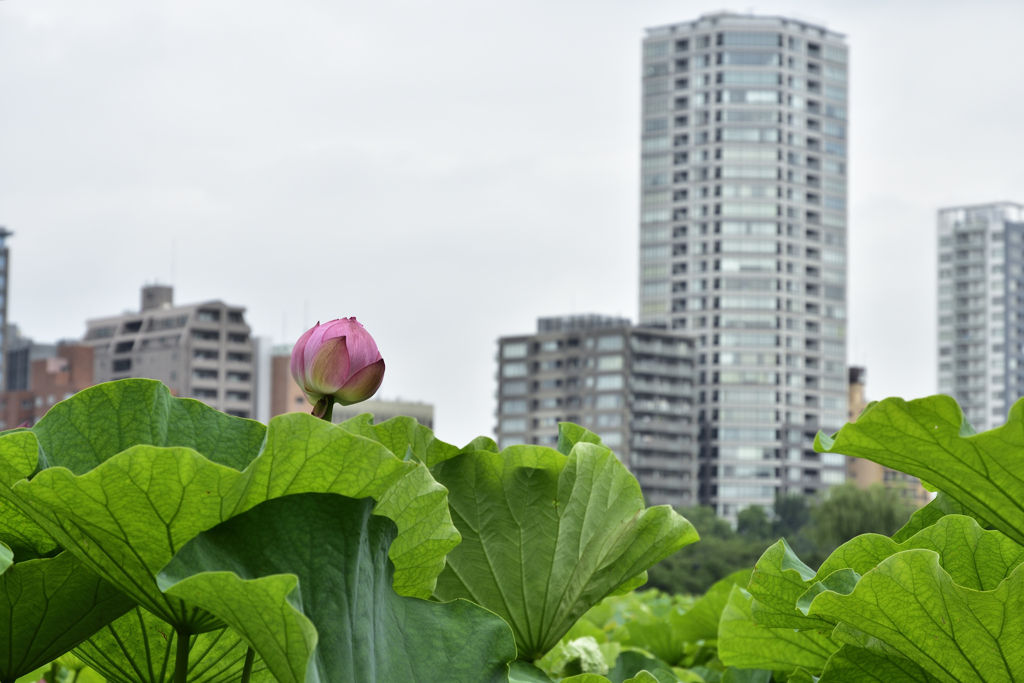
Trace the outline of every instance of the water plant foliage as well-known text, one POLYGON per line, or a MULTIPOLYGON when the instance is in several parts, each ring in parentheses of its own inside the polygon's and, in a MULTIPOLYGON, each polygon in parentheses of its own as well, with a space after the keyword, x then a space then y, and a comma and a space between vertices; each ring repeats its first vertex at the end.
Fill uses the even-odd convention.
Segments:
POLYGON ((0 434, 0 683, 46 677, 82 683, 386 682, 547 683, 865 683, 895 680, 921 682, 1024 681, 1024 403, 1013 407, 1006 426, 977 435, 950 397, 873 403, 857 422, 816 440, 818 450, 870 459, 921 478, 939 493, 892 537, 867 533, 839 546, 816 570, 804 563, 784 538, 770 546, 753 568, 727 576, 698 598, 637 591, 650 567, 698 539, 692 525, 669 507, 646 507, 637 480, 595 433, 564 423, 556 448, 525 445, 500 449, 486 436, 458 448, 408 417, 377 423, 367 414, 337 425, 304 413, 279 416, 267 425, 226 415, 193 400, 175 398, 158 382, 136 379, 98 385, 54 406, 36 426, 0 434))

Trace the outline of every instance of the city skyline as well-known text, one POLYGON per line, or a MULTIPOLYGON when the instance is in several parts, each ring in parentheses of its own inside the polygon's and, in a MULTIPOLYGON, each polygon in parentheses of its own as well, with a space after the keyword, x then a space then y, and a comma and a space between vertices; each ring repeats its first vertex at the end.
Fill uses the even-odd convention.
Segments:
MULTIPOLYGON (((381 393, 435 402, 441 438, 460 443, 491 430, 493 341, 531 327, 536 316, 591 312, 636 318, 637 146, 640 92, 636 77, 643 28, 676 22, 715 9, 656 2, 641 6, 521 3, 482 8, 449 2, 438 8, 340 8, 307 1, 285 11, 262 5, 181 3, 147 8, 110 0, 84 8, 68 2, 7 2, 0 6, 0 83, 16 104, 2 114, 1 224, 13 231, 10 319, 36 340, 80 337, 86 319, 134 307, 139 285, 156 280, 172 283, 184 302, 219 298, 246 306, 254 333, 289 342, 317 320, 356 314, 378 339, 390 367, 381 393)), ((855 49, 851 70, 850 267, 850 361, 871 369, 870 397, 898 394, 911 398, 936 392, 934 215, 938 207, 1019 199, 1024 176, 1012 153, 1024 143, 1013 116, 1021 66, 1012 53, 1013 29, 1024 10, 1011 3, 980 3, 968 13, 951 3, 800 3, 756 8, 759 15, 805 16, 848 34, 855 49)))

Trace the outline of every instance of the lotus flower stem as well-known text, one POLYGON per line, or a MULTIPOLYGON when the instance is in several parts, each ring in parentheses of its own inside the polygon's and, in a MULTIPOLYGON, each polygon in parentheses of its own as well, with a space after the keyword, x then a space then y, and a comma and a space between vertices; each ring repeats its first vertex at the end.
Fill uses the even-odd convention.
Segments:
POLYGON ((47 683, 56 683, 58 679, 59 665, 56 661, 51 663, 50 669, 48 674, 46 678, 47 683))
POLYGON ((323 407, 323 414, 319 416, 328 423, 332 422, 333 412, 333 407, 335 403, 335 398, 332 396, 325 396, 318 401, 318 405, 314 407, 312 414, 317 415, 320 408, 323 407))
POLYGON ((253 667, 255 655, 255 652, 250 645, 247 650, 242 673, 240 683, 249 683, 253 667))
POLYGON ((187 683, 190 646, 190 633, 182 629, 176 630, 177 641, 174 674, 174 683, 187 683))

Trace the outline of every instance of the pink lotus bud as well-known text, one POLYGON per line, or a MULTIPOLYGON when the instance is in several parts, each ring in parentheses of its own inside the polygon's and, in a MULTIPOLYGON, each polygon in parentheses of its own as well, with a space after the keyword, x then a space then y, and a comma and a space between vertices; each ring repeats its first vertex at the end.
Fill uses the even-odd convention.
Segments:
POLYGON ((293 348, 290 363, 291 374, 309 402, 314 405, 313 415, 323 417, 328 408, 329 396, 342 405, 349 405, 369 399, 378 390, 384 375, 385 363, 372 337, 356 319, 352 317, 333 320, 323 325, 319 323, 301 336, 293 348))

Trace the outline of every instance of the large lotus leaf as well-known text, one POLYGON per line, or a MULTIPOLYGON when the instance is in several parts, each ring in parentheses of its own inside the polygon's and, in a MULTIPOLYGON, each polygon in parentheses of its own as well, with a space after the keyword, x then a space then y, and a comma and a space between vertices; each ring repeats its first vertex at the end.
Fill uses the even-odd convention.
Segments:
POLYGON ((552 679, 541 669, 534 665, 534 664, 518 660, 510 663, 509 683, 553 683, 552 679))
MULTIPOLYGON (((937 683, 942 680, 933 676, 910 660, 899 656, 889 656, 875 651, 844 644, 828 661, 818 683, 937 683)), ((801 683, 790 678, 788 683, 801 683)))
POLYGON ((230 496, 230 515, 239 514, 268 499, 298 493, 335 493, 355 498, 371 497, 378 501, 376 513, 390 518, 397 524, 399 532, 388 554, 395 565, 394 587, 398 594, 427 598, 433 591, 435 581, 445 564, 445 557, 461 539, 449 514, 446 490, 436 482, 423 464, 398 458, 379 442, 357 435, 306 414, 288 414, 271 419, 264 450, 236 484, 230 496))
POLYGON ((673 636, 676 640, 684 642, 696 642, 702 640, 717 639, 720 619, 731 595, 733 586, 745 587, 750 581, 752 570, 746 569, 735 572, 713 584, 686 612, 679 616, 671 618, 673 636))
POLYGON ((259 422, 227 415, 196 400, 173 397, 167 387, 158 381, 143 379, 126 379, 90 387, 53 406, 31 430, 38 438, 45 460, 44 466, 66 468, 77 474, 84 474, 116 454, 136 445, 192 447, 212 461, 240 470, 257 456, 267 428, 259 422))
POLYGON ((1011 408, 1006 424, 999 428, 975 435, 955 400, 947 396, 935 396, 909 402, 893 397, 870 406, 856 422, 847 424, 833 437, 819 433, 815 446, 817 450, 866 458, 925 480, 978 514, 981 518, 1019 543, 1024 544, 1024 460, 1020 456, 1024 443, 1024 401, 1019 401, 1011 408))
POLYGON ((589 443, 604 447, 604 445, 599 436, 583 427, 572 423, 564 422, 558 425, 559 433, 556 449, 562 454, 568 456, 577 443, 589 443))
POLYGON ((197 633, 221 627, 220 623, 205 613, 162 594, 156 586, 155 575, 187 540, 222 521, 226 494, 241 474, 232 468, 213 463, 191 449, 135 446, 109 459, 85 475, 76 476, 64 468, 48 468, 30 480, 16 483, 14 493, 30 503, 37 520, 67 549, 105 579, 177 629, 197 633))
POLYGON ((990 524, 979 515, 970 510, 944 492, 938 492, 935 498, 927 504, 914 512, 908 521, 892 538, 896 542, 903 542, 922 530, 934 524, 943 517, 949 515, 963 515, 975 518, 982 527, 991 528, 990 524))
POLYGON ((685 611, 680 607, 674 607, 668 610, 653 610, 645 603, 640 603, 621 626, 612 633, 612 638, 624 645, 636 647, 646 650, 673 666, 679 666, 690 653, 690 645, 699 641, 714 641, 718 636, 719 621, 733 586, 747 586, 751 573, 751 569, 737 571, 715 583, 685 611))
POLYGON ((356 436, 309 415, 293 414, 272 419, 263 451, 243 473, 210 461, 192 449, 137 446, 113 457, 86 474, 77 476, 63 468, 51 468, 13 487, 20 500, 31 501, 35 517, 63 545, 161 619, 193 634, 220 628, 220 621, 159 591, 154 576, 188 539, 269 498, 311 491, 328 491, 352 496, 377 498, 379 512, 396 520, 400 531, 391 556, 397 566, 396 591, 428 597, 449 549, 458 542, 458 534, 450 520, 444 492, 422 464, 400 461, 378 443, 356 436))
POLYGON ((666 505, 645 510, 640 486, 610 450, 596 445, 579 443, 568 457, 548 447, 515 446, 498 453, 474 450, 432 467, 435 478, 448 489, 452 518, 464 541, 449 554, 447 566, 438 578, 435 596, 443 601, 464 597, 497 613, 514 629, 520 659, 533 660, 544 656, 590 607, 665 557, 699 538, 692 525, 666 505))
POLYGON ((0 656, 0 682, 12 681, 37 669, 70 650, 108 623, 129 611, 135 605, 130 599, 84 567, 73 554, 65 552, 53 558, 31 560, 0 565, 0 656))
POLYGON ((340 428, 381 443, 399 458, 404 460, 415 459, 430 467, 459 453, 461 449, 437 439, 432 430, 410 417, 395 417, 378 424, 373 424, 373 416, 367 412, 341 423, 340 428))
POLYGON ((392 588, 393 566, 386 553, 398 530, 393 521, 373 513, 373 499, 356 499, 330 494, 309 493, 281 497, 264 503, 201 534, 184 546, 159 576, 164 590, 218 615, 252 645, 279 681, 301 683, 395 681, 432 683, 439 681, 478 683, 507 681, 508 663, 516 657, 515 642, 505 622, 493 614, 464 600, 443 604, 397 595, 392 588))
MULTIPOLYGON (((795 628, 807 628, 807 609, 815 595, 827 589, 847 593, 843 586, 852 589, 861 576, 871 571, 883 560, 898 552, 913 549, 928 549, 939 553, 942 566, 960 586, 977 590, 993 590, 1013 569, 1024 561, 1024 548, 1000 532, 983 530, 973 518, 957 515, 946 515, 902 543, 877 534, 863 534, 837 548, 825 561, 816 573, 811 573, 809 568, 799 569, 794 555, 780 555, 774 545, 760 560, 748 590, 755 596, 753 613, 759 624, 795 628), (778 561, 780 557, 789 564, 785 567, 778 561)), ((817 625, 811 628, 832 628, 816 619, 817 625)))
MULTIPOLYGON (((175 656, 178 635, 170 625, 141 608, 136 608, 113 623, 109 624, 75 649, 75 654, 106 678, 109 683, 170 683, 174 680, 175 656)), ((237 681, 241 674, 248 646, 229 628, 191 636, 187 681, 191 683, 231 683, 237 681)), ((254 677, 266 670, 264 664, 257 658, 253 670, 254 677)))
POLYGON ((624 648, 620 653, 606 675, 612 683, 622 683, 638 675, 643 671, 652 672, 658 670, 667 670, 672 667, 667 663, 654 656, 649 652, 635 648, 624 648))
POLYGON ((814 582, 816 572, 801 561, 785 540, 781 539, 768 548, 756 564, 747 588, 753 598, 752 612, 756 625, 771 628, 812 629, 832 630, 833 625, 821 619, 809 617, 799 611, 796 606, 798 600, 814 582))
POLYGON ((726 665, 742 669, 762 669, 792 672, 799 666, 815 673, 821 672, 829 658, 840 647, 826 636, 814 631, 800 631, 789 628, 766 628, 755 624, 751 609, 751 598, 749 593, 736 585, 732 590, 720 621, 718 643, 720 660, 726 665))
MULTIPOLYGON (((982 591, 957 585, 940 563, 940 555, 933 550, 916 549, 895 553, 862 577, 849 594, 825 591, 816 596, 810 606, 810 615, 821 615, 844 626, 835 630, 835 640, 863 646, 867 639, 876 639, 916 663, 941 681, 1010 681, 1024 679, 1024 570, 1019 564, 995 590, 982 591)), ((986 559, 978 557, 977 565, 981 566, 986 559)))
MULTIPOLYGON (((5 496, 0 496, 0 543, 6 544, 18 557, 22 561, 42 557, 56 550, 56 543, 48 533, 21 511, 20 507, 5 496)), ((30 430, 18 430, 0 434, 0 491, 6 491, 17 482, 27 478, 37 469, 39 458, 39 448, 37 439, 30 430)))

